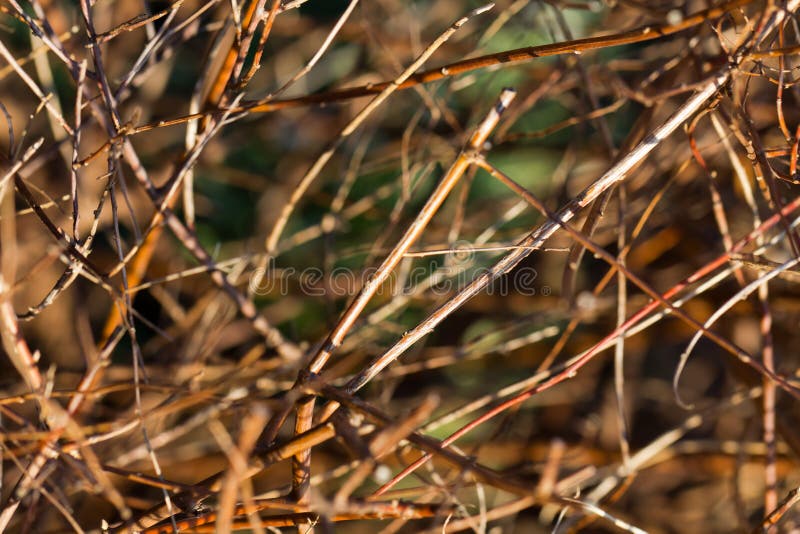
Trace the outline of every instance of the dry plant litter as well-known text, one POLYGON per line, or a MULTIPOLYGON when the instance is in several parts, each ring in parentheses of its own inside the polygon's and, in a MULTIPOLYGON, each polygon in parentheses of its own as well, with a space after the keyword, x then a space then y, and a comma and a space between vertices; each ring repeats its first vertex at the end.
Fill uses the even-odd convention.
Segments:
POLYGON ((795 80, 800 46, 799 1, 502 0, 492 4, 451 0, 176 0, 3 0, 0 11, 0 236, 1 438, 0 532, 700 532, 791 532, 800 528, 798 321, 800 90, 795 80))

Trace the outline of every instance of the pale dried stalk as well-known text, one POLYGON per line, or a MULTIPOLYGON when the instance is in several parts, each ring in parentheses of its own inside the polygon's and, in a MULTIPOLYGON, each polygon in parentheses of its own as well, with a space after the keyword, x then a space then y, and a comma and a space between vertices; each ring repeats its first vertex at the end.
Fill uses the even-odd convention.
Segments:
POLYGON ((762 394, 762 389, 757 387, 746 391, 735 393, 719 405, 702 413, 697 413, 687 417, 682 424, 662 434, 632 455, 626 465, 620 463, 612 474, 593 477, 585 482, 585 486, 597 485, 584 498, 584 502, 598 503, 619 487, 620 483, 631 474, 642 470, 656 463, 658 457, 673 446, 691 431, 699 427, 709 419, 709 415, 731 408, 756 399, 762 394))
MULTIPOLYGON (((768 448, 768 452, 765 464, 765 482, 764 507, 765 513, 777 507, 777 472, 775 462, 776 430, 775 425, 776 389, 774 383, 765 377, 763 381, 764 392, 762 400, 763 412, 763 430, 764 442, 768 448)), ((761 219, 747 172, 732 146, 718 116, 715 112, 711 117, 712 124, 721 142, 727 153, 737 180, 742 189, 745 200, 751 211, 753 220, 753 228, 757 228, 761 223, 761 219)), ((774 351, 771 332, 772 316, 768 301, 768 284, 759 286, 759 298, 762 310, 761 326, 762 336, 764 366, 770 370, 774 370, 774 351)), ((763 237, 759 236, 756 241, 757 245, 763 246, 763 237)), ((778 101, 777 108, 780 113, 783 108, 778 101)), ((783 77, 783 67, 779 74, 783 77)), ((744 277, 739 285, 744 285, 744 277)), ((782 82, 779 87, 783 86, 782 82)))
POLYGON ((768 514, 761 524, 760 528, 754 529, 753 533, 764 532, 769 532, 781 519, 786 513, 800 501, 800 487, 796 487, 788 493, 784 499, 772 510, 768 514))
MULTIPOLYGON (((38 37, 49 50, 59 59, 65 64, 72 73, 77 73, 79 68, 78 62, 72 58, 70 54, 66 52, 58 36, 52 33, 49 33, 44 29, 48 26, 40 27, 36 20, 29 15, 20 5, 16 0, 8 0, 8 3, 13 7, 17 14, 29 27, 32 33, 38 37)), ((30 2, 30 4, 40 21, 44 15, 44 11, 39 3, 34 0, 30 2)), ((19 72, 18 67, 22 65, 9 65, 19 72)), ((66 37, 70 36, 72 32, 68 32, 66 37)), ((93 78, 95 73, 91 73, 93 78)))
MULTIPOLYGON (((486 395, 471 402, 460 409, 452 412, 430 423, 423 428, 424 432, 429 432, 452 422, 486 406, 493 401, 499 400, 540 383, 544 382, 586 356, 589 350, 603 351, 614 345, 617 336, 633 337, 656 323, 669 313, 669 309, 661 309, 646 318, 639 320, 652 310, 645 310, 645 313, 637 312, 638 317, 629 318, 625 325, 608 336, 594 347, 578 354, 556 368, 538 373, 526 379, 510 385, 490 395, 486 395)), ((688 301, 727 280, 736 267, 729 265, 683 296, 672 301, 672 306, 679 309, 688 301)), ((785 234, 781 233, 772 238, 765 246, 757 249, 755 253, 760 253, 768 247, 780 242, 785 234)), ((754 238, 755 233, 748 238, 740 241, 734 246, 734 250, 739 250, 754 238)), ((784 215, 788 214, 800 207, 800 199, 789 209, 784 209, 784 215)), ((793 227, 800 225, 800 217, 792 222, 793 227)), ((772 221, 770 227, 777 224, 777 215, 772 221)), ((697 272, 688 279, 698 279, 697 272)), ((671 296, 675 292, 669 291, 665 296, 671 296)), ((767 229, 762 228, 758 235, 767 229)), ((679 284, 685 287, 688 283, 679 284)), ((651 306, 655 308, 655 303, 651 306)))
MULTIPOLYGON (((490 134, 499 122, 500 116, 516 95, 515 91, 506 88, 501 94, 497 103, 471 136, 468 142, 401 239, 371 277, 365 282, 364 286, 333 329, 307 367, 309 373, 319 373, 335 350, 342 344, 344 338, 376 291, 380 288, 413 245, 418 240, 437 211, 461 177, 471 164, 473 158, 484 146, 490 134)), ((310 429, 313 415, 314 402, 313 398, 298 405, 295 432, 299 434, 310 429)), ((309 478, 309 449, 293 460, 296 487, 307 486, 309 478)))
POLYGON ((367 280, 363 287, 340 319, 308 366, 310 373, 319 373, 333 352, 338 348, 366 305, 419 238, 452 189, 471 164, 474 156, 482 150, 491 132, 497 124, 502 113, 510 104, 516 94, 512 89, 506 89, 500 96, 496 105, 474 132, 465 147, 431 195, 403 236, 377 269, 374 275, 367 280))
POLYGON ((696 93, 669 118, 644 139, 601 177, 582 192, 555 214, 555 220, 548 220, 518 243, 517 247, 439 308, 424 321, 408 332, 389 350, 377 359, 350 382, 346 391, 353 392, 361 388, 382 370, 420 339, 429 333, 442 321, 467 301, 485 289, 494 279, 511 270, 533 251, 539 248, 564 224, 574 218, 576 214, 596 199, 604 192, 627 177, 632 170, 657 146, 681 125, 727 82, 733 69, 733 65, 727 65, 715 76, 707 81, 701 90, 696 93))
POLYGON ((45 95, 36 83, 19 65, 17 61, 6 47, 4 43, 0 39, 0 54, 14 70, 17 74, 44 105, 53 117, 69 136, 73 136, 73 130, 67 124, 59 109, 51 100, 51 95, 45 95))
MULTIPOLYGON (((721 69, 710 79, 660 126, 645 138, 602 176, 556 213, 555 219, 547 221, 518 243, 519 248, 512 251, 460 292, 452 299, 440 307, 424 321, 407 333, 388 351, 381 356, 348 384, 347 391, 352 392, 358 390, 411 346, 431 331, 443 320, 467 301, 482 291, 497 277, 511 270, 534 250, 539 248, 563 225, 607 190, 622 180, 657 146, 704 105, 728 80, 744 50, 742 49, 732 61, 721 69)), ((795 11, 800 4, 800 0, 794 0, 783 10, 777 10, 761 31, 759 41, 782 22, 788 13, 795 11)))
MULTIPOLYGON (((240 292, 224 273, 218 269, 213 258, 200 242, 195 233, 190 230, 171 209, 167 208, 161 213, 167 225, 176 237, 191 254, 211 271, 210 277, 234 302, 242 315, 250 321, 255 331, 264 338, 269 345, 277 350, 279 354, 289 361, 297 361, 302 355, 301 349, 288 340, 259 313, 252 301, 240 292)), ((129 139, 122 137, 122 152, 135 177, 156 206, 163 200, 153 184, 140 160, 136 151, 129 139)), ((112 126, 105 124, 107 130, 112 126)))
MULTIPOLYGON (((347 391, 352 393, 361 388, 417 341, 429 333, 448 316, 470 299, 482 291, 497 277, 511 270, 534 250, 539 248, 563 225, 607 190, 622 180, 657 146, 704 105, 729 80, 738 60, 745 51, 741 48, 737 55, 713 77, 707 80, 696 93, 664 122, 621 159, 599 179, 582 191, 579 195, 557 212, 553 220, 547 221, 518 243, 519 248, 512 251, 439 308, 415 328, 408 332, 391 348, 347 384, 347 391)), ((786 6, 786 10, 777 10, 764 26, 759 36, 759 41, 783 21, 787 14, 796 10, 800 2, 796 0, 786 6)), ((335 407, 332 402, 324 414, 329 415, 335 407)))
MULTIPOLYGON (((444 462, 463 472, 464 476, 472 480, 484 483, 493 487, 516 495, 533 497, 538 503, 545 503, 549 502, 572 508, 598 516, 619 526, 640 533, 644 531, 620 521, 601 510, 591 503, 586 503, 576 499, 569 499, 553 493, 544 498, 536 494, 536 488, 527 483, 507 474, 502 474, 477 462, 473 459, 450 448, 444 447, 441 442, 433 438, 413 432, 407 436, 407 440, 427 453, 435 455, 444 462)), ((323 385, 321 389, 321 393, 339 403, 347 405, 383 426, 393 424, 392 419, 378 409, 331 386, 323 385)))
MULTIPOLYGON (((703 323, 703 327, 707 329, 739 302, 745 300, 748 296, 774 278, 778 277, 783 272, 789 270, 800 264, 800 258, 792 258, 766 273, 739 290, 737 293, 716 309, 714 313, 703 323)), ((680 375, 691 353, 704 332, 699 330, 695 334, 687 347, 681 355, 680 360, 676 374, 676 380, 680 375)))
POLYGON ((271 256, 276 250, 281 234, 297 204, 338 148, 366 119, 377 108, 424 64, 436 50, 440 47, 459 29, 472 17, 482 13, 493 7, 493 3, 489 5, 476 9, 458 20, 427 47, 424 52, 394 80, 390 83, 354 117, 342 131, 332 145, 322 153, 302 179, 283 208, 265 243, 267 256, 271 256))
MULTIPOLYGON (((225 427, 219 420, 215 419, 209 422, 209 427, 215 439, 227 456, 230 467, 221 484, 219 500, 220 503, 217 522, 217 532, 230 534, 237 497, 237 489, 241 486, 242 500, 246 506, 254 509, 252 486, 247 476, 248 466, 248 460, 257 439, 260 430, 266 422, 267 414, 266 407, 257 404, 252 411, 244 418, 238 444, 233 442, 225 427)), ((258 534, 264 534, 264 530, 259 527, 257 513, 250 516, 252 530, 258 534)))
MULTIPOLYGON (((0 336, 2 336, 3 348, 22 377, 25 381, 28 388, 37 393, 41 393, 44 384, 44 380, 37 366, 36 359, 21 334, 14 309, 10 299, 11 294, 10 287, 0 272, 0 336)), ((7 504, 0 514, 0 533, 5 530, 23 498, 34 484, 49 457, 44 453, 39 453, 34 459, 23 471, 23 475, 17 484, 12 495, 7 504)), ((41 405, 44 400, 37 395, 37 399, 41 405)), ((44 449, 50 451, 51 441, 44 449)))
POLYGON ((11 294, 11 287, 5 280, 4 276, 0 273, 0 335, 2 339, 3 347, 9 358, 25 382, 28 389, 34 392, 41 392, 44 380, 37 366, 37 358, 31 351, 21 333, 10 298, 11 294))
MULTIPOLYGON (((730 64, 723 69, 713 78, 703 84, 700 90, 663 125, 647 138, 600 179, 559 212, 556 221, 549 221, 526 238, 520 245, 524 247, 510 254, 495 266, 492 272, 477 280, 449 303, 442 307, 424 322, 406 336, 377 362, 361 374, 361 383, 358 376, 349 384, 352 392, 364 384, 397 356, 434 327, 445 317, 469 298, 485 287, 495 277, 511 269, 523 258, 529 254, 530 247, 538 247, 563 224, 572 218, 582 208, 616 183, 624 179, 631 170, 656 146, 694 113, 723 85, 727 82, 735 64, 730 64)), ((782 16, 776 16, 766 26, 765 31, 769 31, 782 16)), ((324 346, 321 352, 328 348, 324 346)))

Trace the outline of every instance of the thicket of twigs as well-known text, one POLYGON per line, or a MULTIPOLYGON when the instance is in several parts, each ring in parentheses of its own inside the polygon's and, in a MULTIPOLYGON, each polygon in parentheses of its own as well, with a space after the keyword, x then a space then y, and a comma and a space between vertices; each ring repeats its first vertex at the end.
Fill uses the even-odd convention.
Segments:
POLYGON ((799 526, 798 321, 800 88, 795 84, 800 35, 796 1, 504 0, 494 6, 462 1, 142 0, 6 0, 0 8, 0 200, 1 451, 0 532, 211 532, 296 530, 300 532, 685 532, 788 531, 799 526))

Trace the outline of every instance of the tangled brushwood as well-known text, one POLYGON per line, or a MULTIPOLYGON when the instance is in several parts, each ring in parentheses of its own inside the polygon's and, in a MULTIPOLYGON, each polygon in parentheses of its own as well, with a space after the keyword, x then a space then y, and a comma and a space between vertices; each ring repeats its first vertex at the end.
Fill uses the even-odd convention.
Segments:
POLYGON ((503 0, 493 4, 454 0, 4 0, 0 8, 0 532, 471 532, 788 532, 800 527, 800 376, 796 372, 800 342, 800 207, 798 161, 800 142, 800 0, 503 0))

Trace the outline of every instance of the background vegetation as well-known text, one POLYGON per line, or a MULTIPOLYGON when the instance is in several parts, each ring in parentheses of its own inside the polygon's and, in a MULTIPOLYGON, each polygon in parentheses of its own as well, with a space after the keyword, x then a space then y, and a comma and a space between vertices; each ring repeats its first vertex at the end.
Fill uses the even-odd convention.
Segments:
POLYGON ((176 532, 296 530, 302 532, 677 532, 790 531, 798 527, 798 318, 798 113, 796 1, 503 0, 492 6, 470 1, 182 0, 174 3, 142 0, 9 0, 0 5, 0 166, 0 430, 2 457, 0 532, 176 532))

